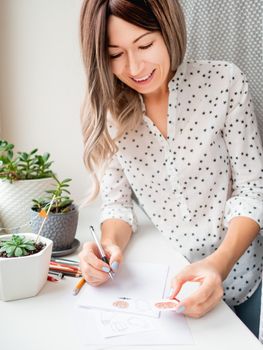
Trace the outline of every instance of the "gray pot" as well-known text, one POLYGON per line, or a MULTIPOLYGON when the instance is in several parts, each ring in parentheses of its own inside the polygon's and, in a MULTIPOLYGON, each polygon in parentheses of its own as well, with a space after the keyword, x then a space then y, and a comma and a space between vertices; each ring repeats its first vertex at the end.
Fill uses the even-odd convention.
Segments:
MULTIPOLYGON (((70 249, 74 240, 76 233, 78 221, 78 210, 76 206, 72 205, 72 210, 68 212, 55 214, 50 212, 41 231, 41 236, 47 237, 53 241, 53 251, 58 251, 63 250, 70 249)), ((40 217, 37 212, 31 209, 31 227, 33 233, 38 233, 39 230, 44 218, 40 217)))

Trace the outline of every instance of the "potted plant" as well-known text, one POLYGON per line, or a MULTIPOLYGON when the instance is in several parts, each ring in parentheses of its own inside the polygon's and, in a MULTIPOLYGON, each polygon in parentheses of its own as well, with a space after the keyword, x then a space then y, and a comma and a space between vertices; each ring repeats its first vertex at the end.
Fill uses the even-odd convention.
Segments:
POLYGON ((33 204, 31 210, 31 225, 33 233, 37 233, 42 223, 43 219, 38 213, 44 212, 44 216, 50 206, 48 215, 47 215, 45 224, 41 232, 42 236, 49 238, 53 241, 53 252, 66 251, 72 252, 72 249, 77 248, 76 244, 73 248, 73 243, 79 243, 75 238, 78 221, 78 207, 73 203, 73 199, 70 198, 70 193, 68 189, 71 179, 67 178, 61 181, 54 175, 53 176, 55 181, 54 188, 45 191, 46 195, 37 199, 33 199, 33 204))
POLYGON ((6 301, 31 297, 37 295, 44 285, 47 280, 52 249, 52 241, 44 237, 35 235, 36 234, 31 233, 1 235, 0 244, 0 300, 6 301))
MULTIPOLYGON (((53 172, 50 168, 53 162, 49 160, 51 154, 45 153, 42 155, 37 154, 38 149, 33 149, 30 153, 22 152, 14 153, 14 145, 0 139, 0 220, 3 227, 11 228, 10 232, 5 229, 6 233, 11 233, 17 228, 21 232, 28 232, 30 228, 29 222, 30 218, 29 213, 33 197, 41 196, 44 192, 54 181, 52 177, 53 172)), ((0 229, 0 235, 2 232, 0 229)))

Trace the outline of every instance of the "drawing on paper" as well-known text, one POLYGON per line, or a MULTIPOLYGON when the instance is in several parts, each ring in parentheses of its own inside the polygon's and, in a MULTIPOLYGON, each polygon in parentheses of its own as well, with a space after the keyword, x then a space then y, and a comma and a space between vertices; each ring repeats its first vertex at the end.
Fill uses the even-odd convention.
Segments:
POLYGON ((130 308, 133 312, 139 312, 139 313, 143 312, 143 313, 147 312, 152 311, 152 306, 150 302, 146 300, 142 299, 134 299, 126 297, 122 297, 117 299, 112 302, 112 306, 119 309, 126 309, 130 308))
POLYGON ((112 303, 113 306, 121 309, 125 309, 129 307, 129 303, 127 301, 121 300, 117 300, 112 303))
POLYGON ((102 312, 100 315, 100 319, 98 319, 98 325, 105 338, 108 337, 118 336, 131 333, 135 333, 143 331, 147 331, 155 329, 151 320, 151 319, 140 316, 123 314, 113 312, 102 312))
POLYGON ((162 302, 158 302, 154 304, 155 307, 159 309, 174 309, 175 307, 178 303, 175 304, 173 301, 166 301, 162 302))

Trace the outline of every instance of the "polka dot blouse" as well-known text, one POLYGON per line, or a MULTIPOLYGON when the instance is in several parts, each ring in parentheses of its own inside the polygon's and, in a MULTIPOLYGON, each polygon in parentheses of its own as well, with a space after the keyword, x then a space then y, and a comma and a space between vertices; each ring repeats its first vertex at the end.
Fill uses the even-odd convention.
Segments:
MULTIPOLYGON (((199 260, 213 253, 221 243, 226 233, 229 221, 234 217, 245 216, 257 222, 261 228, 260 233, 234 267, 224 283, 224 299, 231 305, 236 305, 245 301, 253 293, 260 283, 263 261, 263 234, 263 159, 261 142, 245 75, 233 64, 220 61, 186 61, 181 64, 173 78, 169 83, 169 102, 167 120, 167 138, 163 137, 156 125, 146 116, 143 101, 141 97, 144 114, 142 121, 137 129, 126 132, 117 143, 119 150, 113 157, 102 179, 101 186, 102 205, 101 222, 110 218, 118 218, 127 222, 136 230, 136 220, 133 210, 132 191, 143 209, 156 227, 171 243, 182 254, 191 262, 199 260)), ((109 120, 109 131, 113 138, 116 131, 109 120)))

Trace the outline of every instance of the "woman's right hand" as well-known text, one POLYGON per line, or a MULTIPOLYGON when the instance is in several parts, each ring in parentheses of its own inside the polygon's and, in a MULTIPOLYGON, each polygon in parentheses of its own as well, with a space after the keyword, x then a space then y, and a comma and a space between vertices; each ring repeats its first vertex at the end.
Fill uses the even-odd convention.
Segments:
POLYGON ((88 242, 84 244, 84 245, 82 250, 79 255, 80 262, 80 266, 83 276, 88 283, 93 286, 98 286, 102 284, 107 281, 110 277, 108 272, 110 271, 115 273, 123 259, 122 252, 119 246, 112 244, 104 245, 103 248, 107 257, 109 261, 109 265, 100 259, 101 257, 95 242, 88 242))

